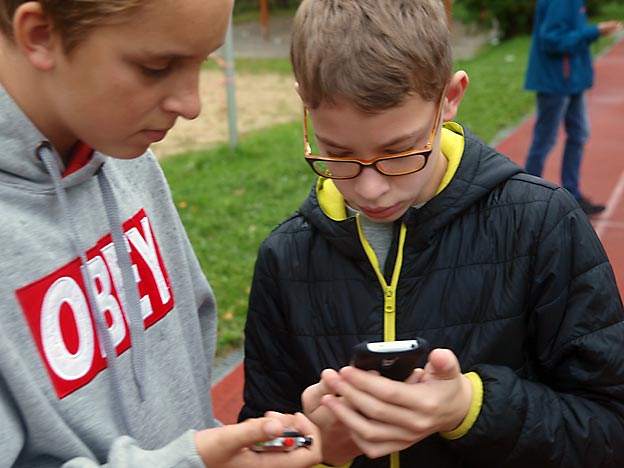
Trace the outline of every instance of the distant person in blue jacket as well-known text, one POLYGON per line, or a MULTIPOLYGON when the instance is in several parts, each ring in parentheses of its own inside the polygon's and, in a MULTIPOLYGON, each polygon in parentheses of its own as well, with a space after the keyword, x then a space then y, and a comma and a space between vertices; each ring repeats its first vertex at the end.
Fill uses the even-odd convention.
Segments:
POLYGON ((525 89, 537 91, 537 113, 532 142, 526 159, 526 171, 531 174, 541 176, 546 158, 556 142, 559 127, 563 121, 566 132, 566 139, 561 170, 561 185, 573 195, 588 216, 603 212, 605 205, 594 204, 582 195, 579 189, 579 172, 585 144, 589 136, 590 129, 584 92, 593 85, 594 76, 590 44, 599 37, 615 33, 622 29, 622 24, 617 21, 600 22, 594 25, 588 24, 584 0, 538 0, 535 13, 532 40, 525 84, 525 89))

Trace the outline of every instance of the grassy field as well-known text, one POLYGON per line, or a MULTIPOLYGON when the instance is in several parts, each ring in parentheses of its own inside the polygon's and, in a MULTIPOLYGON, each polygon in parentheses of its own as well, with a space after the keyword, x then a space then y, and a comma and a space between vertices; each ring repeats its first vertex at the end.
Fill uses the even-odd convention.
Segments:
MULTIPOLYGON (((205 273, 215 292, 219 306, 218 355, 242 344, 248 296, 255 258, 260 243, 283 218, 296 210, 309 191, 315 177, 302 158, 301 122, 294 122, 243 136, 236 150, 230 150, 226 144, 201 151, 182 154, 162 161, 162 166, 168 179, 181 216, 205 273)), ((534 95, 522 90, 530 37, 521 37, 495 46, 487 46, 473 58, 456 64, 456 68, 466 70, 471 80, 469 88, 456 120, 469 127, 486 141, 495 144, 500 134, 514 127, 533 111, 534 95)), ((252 73, 274 72, 291 73, 288 62, 281 60, 246 60, 237 62, 237 70, 252 73)), ((615 6, 605 9, 605 17, 624 20, 624 5, 615 6)), ((612 42, 602 38, 593 49, 597 55, 612 42)))

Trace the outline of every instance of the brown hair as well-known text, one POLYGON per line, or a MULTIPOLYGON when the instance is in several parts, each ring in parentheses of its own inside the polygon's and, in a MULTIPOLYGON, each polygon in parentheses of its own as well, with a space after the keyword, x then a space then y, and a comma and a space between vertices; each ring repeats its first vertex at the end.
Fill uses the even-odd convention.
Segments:
MULTIPOLYGON (((52 20, 56 29, 62 38, 65 51, 69 52, 95 27, 105 22, 109 24, 113 21, 113 16, 118 16, 117 20, 123 20, 124 16, 119 14, 125 13, 142 5, 145 0, 36 0, 41 6, 43 10, 52 20)), ((13 37, 12 19, 18 7, 31 0, 0 0, 0 32, 9 38, 13 37)))
POLYGON ((426 100, 438 100, 452 73, 452 53, 443 0, 303 0, 294 18, 291 47, 291 61, 302 99, 307 106, 315 108, 323 101, 334 103, 342 97, 363 111, 372 112, 390 108, 400 104, 409 96, 416 94, 426 100))

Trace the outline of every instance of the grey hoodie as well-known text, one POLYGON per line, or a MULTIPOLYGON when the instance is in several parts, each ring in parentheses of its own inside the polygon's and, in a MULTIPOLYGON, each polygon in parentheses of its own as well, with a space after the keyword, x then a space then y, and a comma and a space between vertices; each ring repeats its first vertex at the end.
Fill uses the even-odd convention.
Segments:
POLYGON ((118 160, 96 153, 85 166, 61 179, 64 168, 58 155, 42 142, 46 140, 0 86, 0 425, 0 467, 204 467, 193 444, 193 431, 218 425, 213 417, 210 388, 216 328, 216 307, 214 297, 188 241, 160 167, 150 152, 131 161, 118 160))

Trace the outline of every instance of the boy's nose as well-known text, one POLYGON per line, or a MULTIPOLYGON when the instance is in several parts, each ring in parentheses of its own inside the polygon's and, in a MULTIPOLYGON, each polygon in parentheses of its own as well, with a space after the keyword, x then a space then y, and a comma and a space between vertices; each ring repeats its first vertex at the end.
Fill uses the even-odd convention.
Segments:
POLYGON ((364 167, 359 175, 354 179, 355 185, 354 189, 363 199, 370 200, 375 200, 388 191, 389 187, 388 178, 390 177, 382 174, 372 167, 364 167))
POLYGON ((190 78, 181 83, 178 83, 176 89, 163 101, 163 108, 168 112, 174 113, 186 119, 191 120, 197 118, 201 111, 201 101, 199 89, 199 76, 195 78, 190 78))

